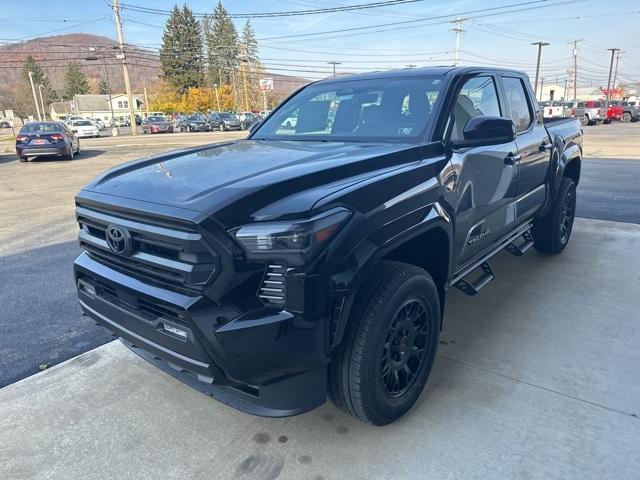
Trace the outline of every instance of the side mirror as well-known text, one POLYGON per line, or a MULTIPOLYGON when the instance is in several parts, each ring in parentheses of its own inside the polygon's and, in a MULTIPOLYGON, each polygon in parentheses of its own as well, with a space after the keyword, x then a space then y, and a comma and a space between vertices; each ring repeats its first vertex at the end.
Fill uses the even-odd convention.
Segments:
POLYGON ((478 116, 470 119, 465 126, 463 130, 463 139, 452 142, 452 147, 464 147, 485 146, 508 143, 514 140, 516 136, 516 127, 512 120, 501 117, 489 116, 478 116))
POLYGON ((249 133, 252 134, 253 134, 256 129, 261 125, 262 121, 258 121, 258 122, 252 124, 249 128, 249 133))

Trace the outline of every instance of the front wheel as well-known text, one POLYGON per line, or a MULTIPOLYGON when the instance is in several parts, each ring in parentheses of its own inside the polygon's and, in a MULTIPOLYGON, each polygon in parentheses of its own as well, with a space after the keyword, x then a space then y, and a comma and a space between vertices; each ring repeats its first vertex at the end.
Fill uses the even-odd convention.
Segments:
POLYGON ((219 126, 220 133, 221 132, 225 132, 226 128, 224 123, 221 123, 219 126))
POLYGON ((584 126, 588 125, 589 124, 589 120, 587 116, 583 116, 581 119, 581 125, 584 126))
POLYGON ((534 246, 540 253, 556 254, 562 251, 568 243, 571 234, 575 216, 576 204, 576 186, 573 180, 569 178, 563 178, 556 198, 546 214, 536 219, 533 224, 532 234, 534 242, 534 246))
POLYGON ((329 394, 333 402, 341 409, 359 419, 377 425, 386 425, 401 417, 413 406, 426 384, 436 353, 440 328, 440 305, 438 292, 434 281, 425 270, 400 262, 382 261, 377 265, 357 294, 353 311, 342 342, 330 364, 329 394))
POLYGON ((631 121, 632 119, 632 117, 630 113, 628 112, 624 112, 622 116, 622 122, 627 123, 631 121))

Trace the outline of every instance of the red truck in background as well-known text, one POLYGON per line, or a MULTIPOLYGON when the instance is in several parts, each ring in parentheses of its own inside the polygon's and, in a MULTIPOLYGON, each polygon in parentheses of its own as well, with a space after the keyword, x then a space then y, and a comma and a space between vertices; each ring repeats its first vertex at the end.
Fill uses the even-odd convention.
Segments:
POLYGON ((621 102, 617 101, 611 101, 605 102, 606 110, 606 116, 603 123, 610 123, 613 121, 621 121, 623 117, 624 111, 623 107, 621 106, 621 102))

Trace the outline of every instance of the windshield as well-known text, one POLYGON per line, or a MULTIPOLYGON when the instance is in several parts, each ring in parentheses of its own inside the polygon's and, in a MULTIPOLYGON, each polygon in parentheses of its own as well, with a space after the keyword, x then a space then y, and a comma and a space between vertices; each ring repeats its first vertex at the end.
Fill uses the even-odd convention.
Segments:
POLYGON ((150 122, 162 122, 166 120, 162 117, 149 117, 148 120, 150 122))
POLYGON ((202 122, 205 120, 201 117, 197 116, 190 116, 192 117, 188 117, 188 121, 193 122, 202 122))
POLYGON ((45 132, 59 132, 62 130, 58 124, 48 123, 30 123, 24 126, 23 126, 20 132, 22 133, 45 132))
POLYGON ((222 119, 227 120, 233 120, 237 118, 232 114, 228 113, 227 113, 221 113, 220 116, 222 119))
POLYGON ((405 77, 401 78, 383 78, 314 84, 304 89, 275 112, 263 123, 252 138, 261 139, 363 141, 391 141, 416 142, 421 139, 432 114, 434 104, 437 100, 442 82, 441 77, 405 77))
POLYGON ((75 126, 93 126, 93 124, 89 121, 76 121, 72 124, 75 126))

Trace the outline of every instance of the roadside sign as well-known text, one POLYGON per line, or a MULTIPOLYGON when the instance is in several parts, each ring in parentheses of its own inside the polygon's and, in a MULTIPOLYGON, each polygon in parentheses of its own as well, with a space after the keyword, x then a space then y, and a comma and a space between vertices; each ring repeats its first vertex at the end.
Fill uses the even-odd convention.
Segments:
POLYGON ((261 78, 263 79, 259 79, 260 90, 264 92, 265 91, 269 91, 273 90, 274 86, 273 78, 261 78))
POLYGON ((4 117, 7 119, 12 119, 14 118, 14 114, 13 110, 9 109, 8 110, 4 110, 4 117))

